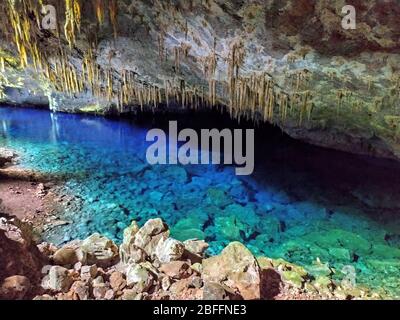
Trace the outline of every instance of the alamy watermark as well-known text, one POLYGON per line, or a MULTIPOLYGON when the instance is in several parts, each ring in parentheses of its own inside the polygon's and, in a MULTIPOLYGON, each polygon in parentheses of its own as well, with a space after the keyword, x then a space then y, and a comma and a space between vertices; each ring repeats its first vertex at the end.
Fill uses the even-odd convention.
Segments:
MULTIPOLYGON (((56 8, 52 5, 44 4, 42 8, 42 13, 43 17, 41 25, 42 29, 47 30, 57 30, 57 15, 56 8)), ((356 29, 356 8, 352 5, 346 5, 342 7, 341 14, 344 15, 341 22, 342 28, 346 30, 356 29)))
POLYGON ((57 28, 57 15, 56 8, 52 5, 43 5, 41 13, 44 15, 43 20, 42 18, 41 28, 45 30, 56 30, 57 28))
POLYGON ((221 130, 215 129, 202 129, 199 135, 194 129, 184 129, 178 132, 178 126, 176 121, 170 121, 168 135, 163 129, 153 129, 149 131, 146 137, 146 142, 153 142, 148 148, 146 154, 146 158, 149 164, 154 165, 159 164, 163 165, 168 164, 197 165, 201 164, 205 165, 212 164, 236 165, 235 171, 237 175, 251 175, 254 170, 254 129, 225 129, 221 130))
POLYGON ((354 6, 350 5, 345 5, 342 9, 342 14, 344 14, 345 15, 342 20, 342 28, 346 30, 356 29, 356 10, 354 6))

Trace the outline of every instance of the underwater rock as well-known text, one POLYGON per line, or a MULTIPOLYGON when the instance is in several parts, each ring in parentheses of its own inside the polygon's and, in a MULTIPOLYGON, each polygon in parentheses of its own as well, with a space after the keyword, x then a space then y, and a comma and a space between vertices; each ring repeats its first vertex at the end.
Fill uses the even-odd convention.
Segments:
POLYGON ((188 216, 179 220, 171 229, 171 234, 177 239, 181 241, 185 241, 185 240, 197 238, 198 239, 205 240, 205 235, 203 231, 202 231, 205 224, 209 217, 207 213, 200 209, 195 209, 188 212, 188 216))
POLYGON ((226 239, 229 241, 242 241, 249 236, 251 232, 251 228, 236 217, 231 215, 230 217, 216 217, 214 222, 215 226, 216 238, 219 239, 226 239))
POLYGON ((207 190, 207 203, 211 205, 213 205, 220 208, 223 208, 227 206, 233 202, 233 201, 229 195, 223 190, 215 188, 211 188, 207 190))
POLYGON ((260 299, 261 295, 260 287, 261 281, 261 270, 255 258, 247 248, 242 244, 238 242, 233 242, 224 249, 219 256, 212 257, 204 260, 203 263, 203 272, 202 274, 204 281, 213 282, 225 285, 233 290, 238 290, 239 293, 244 299, 249 300, 260 299))
POLYGON ((386 245, 378 244, 372 246, 372 256, 375 256, 386 259, 400 259, 400 249, 398 248, 393 247, 386 245))
POLYGON ((86 262, 91 265, 91 264, 95 264, 102 267, 107 267, 114 264, 119 258, 119 250, 113 241, 99 234, 94 234, 83 241, 81 247, 82 252, 86 255, 86 262))
POLYGON ((351 262, 352 258, 350 254, 350 251, 344 248, 329 248, 328 251, 330 256, 335 258, 337 261, 341 261, 342 262, 347 263, 351 262))
POLYGON ((326 232, 319 232, 311 233, 304 237, 306 239, 320 246, 329 248, 336 247, 336 248, 341 247, 345 248, 356 254, 361 256, 369 253, 371 249, 371 244, 365 239, 361 236, 357 234, 345 230, 339 229, 332 229, 326 232))

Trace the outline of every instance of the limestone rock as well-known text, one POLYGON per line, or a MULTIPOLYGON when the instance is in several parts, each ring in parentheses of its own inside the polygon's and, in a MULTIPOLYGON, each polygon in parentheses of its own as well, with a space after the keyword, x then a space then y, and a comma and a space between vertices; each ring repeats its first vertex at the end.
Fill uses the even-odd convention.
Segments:
POLYGON ((155 250, 155 254, 160 262, 163 263, 168 263, 172 261, 176 261, 180 259, 184 253, 185 249, 185 247, 183 243, 177 240, 170 238, 169 238, 165 240, 161 239, 157 246, 155 250))
POLYGON ((247 300, 261 299, 261 270, 255 258, 245 246, 237 242, 233 242, 226 247, 219 256, 216 256, 203 260, 203 279, 207 282, 212 282, 226 285, 228 287, 238 291, 243 298, 247 300))
POLYGON ((148 256, 152 256, 155 252, 155 250, 160 240, 166 240, 169 236, 169 230, 167 225, 160 219, 153 219, 146 222, 144 226, 135 234, 134 239, 134 244, 138 247, 144 250, 148 256))
POLYGON ((82 242, 81 248, 82 252, 86 255, 87 264, 95 264, 102 267, 107 267, 112 265, 118 261, 119 255, 118 248, 113 241, 105 237, 98 234, 94 234, 82 242))
POLYGON ((209 245, 203 240, 193 239, 188 240, 184 241, 184 245, 186 250, 192 253, 200 256, 204 256, 205 251, 208 249, 209 245))
POLYGON ((121 272, 115 271, 117 272, 113 272, 110 277, 110 285, 112 289, 116 292, 120 292, 121 291, 126 287, 127 283, 127 282, 124 277, 124 276, 121 272))
POLYGON ((98 271, 98 269, 96 265, 93 265, 89 266, 82 266, 81 270, 80 271, 80 276, 82 280, 87 282, 88 281, 91 279, 95 279, 97 275, 98 271))
POLYGON ((139 293, 147 291, 153 284, 154 277, 153 276, 146 268, 138 264, 133 264, 135 265, 129 265, 127 269, 126 276, 127 286, 132 287, 139 293))
POLYGON ((68 292, 73 282, 73 280, 70 274, 69 273, 68 269, 65 268, 60 266, 54 266, 50 269, 48 277, 46 289, 53 290, 51 291, 58 292, 68 292))
POLYGON ((81 253, 80 255, 77 250, 73 248, 69 247, 63 247, 59 249, 54 253, 53 258, 54 264, 63 266, 72 265, 73 265, 79 261, 83 261, 83 257, 81 253))
POLYGON ((32 284, 36 284, 40 283, 41 277, 41 269, 47 262, 47 258, 39 251, 32 238, 32 232, 31 227, 15 218, 11 219, 4 218, 0 218, 0 279, 4 279, 8 277, 16 275, 25 276, 30 280, 32 284))
POLYGON ((160 267, 160 271, 162 272, 171 278, 176 279, 181 279, 189 277, 192 273, 192 270, 187 262, 181 261, 174 261, 169 263, 165 264, 160 267))
POLYGON ((71 294, 76 296, 79 300, 88 300, 90 295, 89 287, 85 282, 81 281, 77 281, 73 283, 70 289, 71 294))
POLYGON ((30 280, 26 277, 22 276, 12 276, 3 280, 0 286, 0 299, 7 300, 20 300, 25 298, 27 293, 31 288, 31 284, 30 280))
POLYGON ((215 301, 228 300, 229 300, 229 298, 228 294, 224 288, 224 287, 217 283, 209 282, 205 282, 203 292, 203 300, 215 301))
POLYGON ((12 163, 13 159, 15 159, 17 155, 16 154, 14 151, 4 148, 0 148, 0 168, 9 163, 12 163))

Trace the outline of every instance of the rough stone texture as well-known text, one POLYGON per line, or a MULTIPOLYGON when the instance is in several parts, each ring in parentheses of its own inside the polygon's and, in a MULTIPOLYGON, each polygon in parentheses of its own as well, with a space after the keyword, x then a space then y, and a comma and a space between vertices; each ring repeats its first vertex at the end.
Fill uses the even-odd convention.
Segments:
POLYGON ((118 247, 114 244, 112 240, 98 234, 95 234, 84 240, 81 246, 81 249, 85 256, 88 264, 96 264, 99 266, 109 266, 113 264, 118 260, 119 256, 119 251, 118 247))
POLYGON ((6 278, 16 275, 27 277, 33 285, 40 283, 42 267, 46 264, 46 257, 42 255, 33 241, 31 227, 15 218, 11 219, 4 218, 0 218, 0 283, 6 278))
POLYGON ((167 225, 160 219, 153 219, 146 222, 144 226, 135 234, 134 239, 134 245, 144 250, 149 257, 155 254, 155 250, 160 240, 166 240, 169 236, 169 230, 167 225))
POLYGON ((207 282, 211 282, 223 284, 231 289, 236 290, 244 299, 248 300, 261 299, 261 270, 255 258, 247 248, 242 243, 235 242, 228 245, 219 256, 216 256, 203 260, 203 279, 207 282))
POLYGON ((22 276, 12 276, 3 280, 2 284, 0 286, 0 299, 11 300, 23 300, 31 288, 30 280, 26 277, 22 276))
MULTIPOLYGON (((188 88, 195 86, 208 88, 207 62, 214 49, 217 59, 214 77, 219 104, 228 105, 228 100, 222 89, 227 86, 229 56, 232 44, 236 44, 246 52, 238 73, 246 78, 253 74, 267 73, 273 78, 276 85, 289 95, 310 91, 311 119, 300 122, 296 117, 284 123, 273 120, 293 137, 315 144, 352 152, 392 158, 400 158, 399 137, 400 106, 399 97, 400 28, 398 22, 400 4, 394 0, 351 1, 357 12, 357 26, 355 30, 346 30, 341 27, 343 1, 291 0, 270 0, 238 1, 234 0, 186 1, 150 1, 137 0, 125 1, 119 0, 117 37, 113 40, 113 28, 107 20, 100 28, 96 27, 93 8, 88 1, 83 8, 85 32, 77 35, 76 49, 72 52, 71 63, 79 69, 82 65, 82 52, 87 52, 89 39, 97 36, 98 44, 95 54, 96 61, 104 70, 113 69, 115 80, 121 79, 121 70, 133 71, 138 80, 162 87, 165 79, 178 83, 183 79, 188 88), (178 65, 174 59, 177 48, 188 48, 187 55, 182 53, 178 65)), ((76 94, 72 96, 58 92, 32 69, 20 70, 12 47, 1 33, 1 56, 5 57, 9 65, 6 72, 1 72, 2 101, 7 103, 40 105, 48 103, 53 110, 75 112, 108 112, 116 102, 93 96, 87 92, 76 94)), ((47 32, 43 37, 43 47, 52 55, 52 44, 58 41, 47 32)), ((126 111, 137 109, 137 104, 126 107, 126 111)), ((293 107, 295 115, 300 112, 301 106, 293 107)))
POLYGON ((169 238, 165 240, 161 239, 156 248, 155 253, 158 259, 161 263, 168 263, 172 261, 176 261, 180 259, 184 253, 185 249, 185 247, 183 243, 174 239, 170 238, 169 238))
POLYGON ((140 265, 137 264, 128 266, 126 274, 126 277, 127 285, 134 288, 138 293, 144 292, 150 288, 152 286, 154 278, 152 274, 144 267, 140 265))
POLYGON ((7 148, 0 148, 0 168, 7 164, 11 164, 16 157, 16 154, 11 150, 5 149, 7 148))
POLYGON ((54 266, 49 270, 48 280, 44 282, 45 288, 56 292, 68 292, 73 282, 73 280, 67 269, 60 266, 54 266))
MULTIPOLYGON (((37 270, 41 285, 31 276, 12 275, 0 280, 0 299, 23 299, 46 300, 189 300, 231 300, 252 299, 339 299, 360 298, 381 299, 387 297, 360 286, 356 286, 350 283, 339 283, 334 279, 332 270, 320 263, 314 267, 320 271, 316 277, 309 277, 308 270, 280 259, 276 260, 260 257, 256 260, 245 246, 237 242, 229 244, 219 255, 191 265, 184 255, 179 260, 160 265, 156 255, 149 256, 149 260, 141 263, 118 263, 104 267, 77 262, 70 270, 62 266, 48 264, 37 270)), ((147 231, 153 230, 158 235, 166 230, 162 221, 151 220, 146 227, 147 231)), ((23 242, 25 238, 17 232, 22 230, 8 227, 9 237, 23 242)), ((22 261, 17 255, 14 260, 5 254, 8 264, 22 261)), ((373 250, 387 252, 387 247, 376 245, 373 250)), ((50 256, 54 255, 56 248, 44 250, 50 256)), ((60 249, 71 248, 72 242, 60 249)), ((48 263, 55 263, 54 258, 48 263)), ((1 221, 3 229, 5 223, 1 221)), ((169 238, 172 244, 175 241, 169 238)), ((43 247, 49 247, 48 243, 43 247)))

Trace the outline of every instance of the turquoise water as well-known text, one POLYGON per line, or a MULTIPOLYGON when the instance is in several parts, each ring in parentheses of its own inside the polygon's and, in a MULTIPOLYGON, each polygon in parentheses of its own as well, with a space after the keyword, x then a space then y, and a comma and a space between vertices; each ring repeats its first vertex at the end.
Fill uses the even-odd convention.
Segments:
MULTIPOLYGON (((133 219, 142 224, 150 218, 161 217, 171 226, 173 236, 179 239, 201 238, 210 243, 210 254, 218 253, 229 242, 237 240, 246 244, 255 254, 284 259, 305 266, 317 275, 320 271, 314 266, 317 259, 338 270, 335 276, 339 282, 344 275, 339 271, 350 264, 355 268, 358 282, 400 297, 400 167, 393 162, 375 160, 309 146, 291 140, 274 128, 261 128, 256 131, 256 171, 251 177, 236 177, 233 167, 219 166, 149 166, 145 159, 147 130, 152 127, 165 126, 166 119, 148 119, 138 122, 77 115, 53 114, 42 110, 0 108, 0 145, 16 149, 22 156, 21 166, 51 173, 68 175, 63 192, 74 196, 74 203, 62 218, 73 223, 50 230, 44 235, 45 239, 59 244, 99 232, 119 242, 122 236, 122 231, 133 219)), ((211 126, 215 123, 235 125, 219 115, 196 116, 196 123, 182 123, 183 127, 211 126)))

